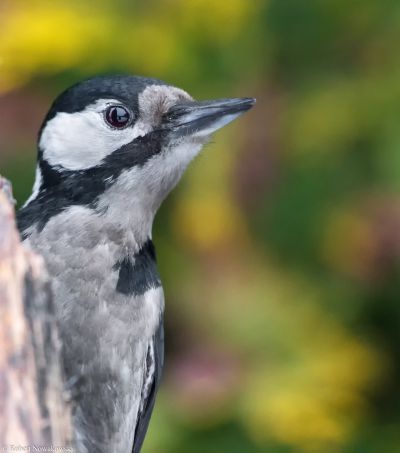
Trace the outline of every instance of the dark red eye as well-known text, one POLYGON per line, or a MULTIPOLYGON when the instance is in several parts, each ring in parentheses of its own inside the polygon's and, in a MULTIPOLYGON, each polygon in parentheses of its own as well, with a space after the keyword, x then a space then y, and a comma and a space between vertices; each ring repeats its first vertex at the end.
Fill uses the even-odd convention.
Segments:
POLYGON ((126 108, 122 106, 109 106, 105 112, 105 120, 111 127, 120 129, 125 127, 129 124, 131 116, 130 112, 126 108))

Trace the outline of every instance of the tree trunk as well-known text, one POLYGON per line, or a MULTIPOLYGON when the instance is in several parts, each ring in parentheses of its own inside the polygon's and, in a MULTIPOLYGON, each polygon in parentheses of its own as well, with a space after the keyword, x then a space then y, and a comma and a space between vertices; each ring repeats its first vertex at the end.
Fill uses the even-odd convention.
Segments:
POLYGON ((49 281, 42 258, 26 248, 22 245, 16 227, 10 187, 7 181, 0 177, 0 451, 73 451, 70 409, 64 394, 63 377, 60 356, 60 342, 56 325, 49 281))

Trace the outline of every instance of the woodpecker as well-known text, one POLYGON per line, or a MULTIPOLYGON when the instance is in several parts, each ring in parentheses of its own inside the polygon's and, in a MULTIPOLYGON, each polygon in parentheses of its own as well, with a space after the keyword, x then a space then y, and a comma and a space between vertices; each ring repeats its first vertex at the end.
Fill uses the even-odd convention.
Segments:
POLYGON ((70 87, 54 101, 39 131, 36 176, 32 194, 19 211, 17 217, 19 230, 25 243, 44 257, 51 280, 62 345, 62 357, 67 382, 75 383, 73 419, 76 446, 78 453, 140 453, 152 412, 164 362, 164 344, 163 323, 164 299, 152 238, 153 219, 163 200, 178 182, 187 166, 209 140, 211 134, 251 108, 255 101, 251 97, 198 102, 183 90, 156 79, 122 75, 90 78, 70 87))

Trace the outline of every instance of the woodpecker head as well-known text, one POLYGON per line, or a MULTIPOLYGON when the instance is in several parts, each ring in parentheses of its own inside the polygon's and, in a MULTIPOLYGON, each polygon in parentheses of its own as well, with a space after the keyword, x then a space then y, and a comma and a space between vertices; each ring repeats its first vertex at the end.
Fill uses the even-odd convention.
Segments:
MULTIPOLYGON (((60 211, 70 205, 88 205, 103 212, 113 210, 115 215, 124 214, 132 208, 153 215, 165 197, 178 181, 192 158, 197 155, 212 133, 225 125, 253 106, 255 100, 250 98, 226 99, 198 102, 183 90, 168 85, 160 80, 130 76, 94 77, 68 89, 57 98, 46 117, 39 133, 39 148, 37 172, 34 192, 26 207, 34 200, 46 200, 50 195, 60 211)), ((56 209, 47 202, 46 209, 56 209)))

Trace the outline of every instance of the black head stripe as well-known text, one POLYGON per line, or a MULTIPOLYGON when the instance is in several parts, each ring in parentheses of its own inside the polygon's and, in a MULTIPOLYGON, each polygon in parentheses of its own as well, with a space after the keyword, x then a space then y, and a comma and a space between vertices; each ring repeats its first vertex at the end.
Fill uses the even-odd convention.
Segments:
MULTIPOLYGON (((42 229, 49 219, 71 205, 80 205, 94 207, 99 197, 118 177, 123 170, 137 166, 142 166, 150 159, 161 151, 165 133, 159 130, 138 138, 110 154, 98 166, 83 170, 73 171, 51 167, 42 157, 44 151, 39 148, 38 161, 42 175, 42 183, 39 194, 30 204, 20 210, 18 214, 18 225, 22 233, 30 226, 36 223, 38 228, 42 229)), ((152 85, 168 85, 161 80, 141 77, 118 75, 92 78, 71 87, 61 94, 54 102, 44 121, 39 136, 48 121, 52 119, 59 112, 71 113, 81 111, 87 106, 102 98, 113 98, 125 103, 134 112, 138 110, 138 97, 145 88, 152 85)))
POLYGON ((59 95, 52 105, 42 125, 41 130, 43 129, 47 122, 56 116, 58 112, 72 113, 82 111, 89 105, 94 103, 99 99, 117 99, 126 104, 135 112, 137 112, 138 106, 138 96, 148 85, 168 85, 159 79, 122 75, 116 75, 114 76, 107 76, 95 77, 78 83, 72 86, 59 95))
POLYGON ((36 223, 39 232, 51 218, 70 206, 79 205, 95 208, 98 200, 105 190, 111 186, 123 171, 135 167, 141 167, 154 156, 161 152, 165 131, 158 130, 139 138, 115 151, 106 157, 100 165, 84 170, 75 171, 67 170, 58 170, 52 167, 44 160, 40 160, 39 163, 43 178, 43 184, 37 198, 19 211, 17 217, 19 230, 22 234, 28 227, 36 223))

